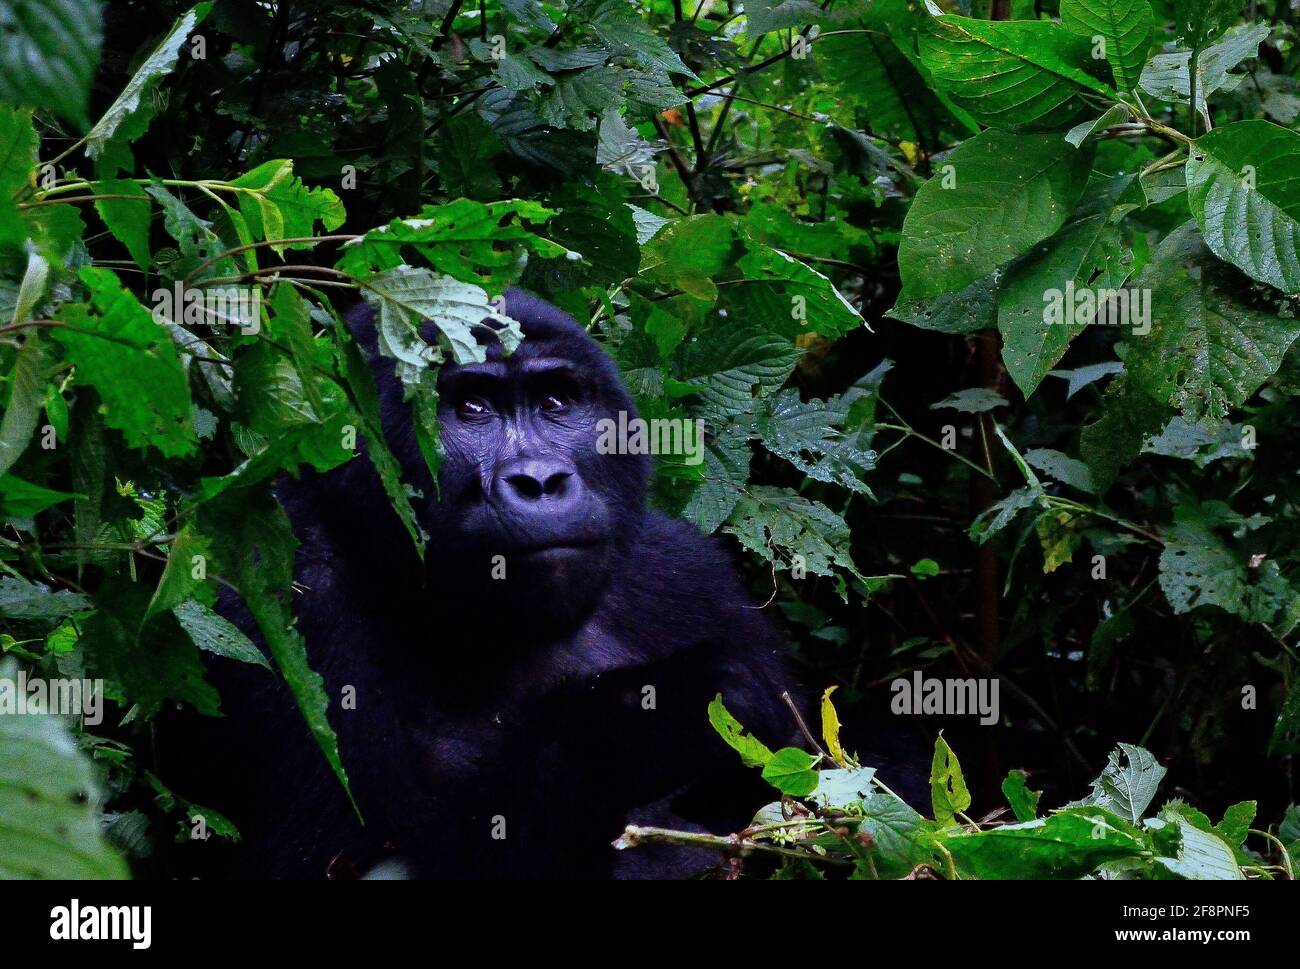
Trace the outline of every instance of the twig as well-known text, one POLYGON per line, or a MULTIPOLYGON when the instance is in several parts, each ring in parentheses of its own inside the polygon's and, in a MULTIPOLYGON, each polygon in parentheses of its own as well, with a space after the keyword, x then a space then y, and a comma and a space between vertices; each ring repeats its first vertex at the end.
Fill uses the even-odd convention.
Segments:
POLYGON ((715 850, 729 857, 743 858, 756 854, 800 860, 838 867, 853 865, 853 861, 749 840, 736 835, 723 836, 655 827, 627 825, 622 836, 612 844, 620 850, 638 847, 645 844, 667 844, 715 850))
POLYGON ((783 692, 780 697, 790 711, 800 731, 811 748, 816 751, 829 762, 836 763, 833 757, 825 750, 812 733, 793 700, 789 692, 783 692))

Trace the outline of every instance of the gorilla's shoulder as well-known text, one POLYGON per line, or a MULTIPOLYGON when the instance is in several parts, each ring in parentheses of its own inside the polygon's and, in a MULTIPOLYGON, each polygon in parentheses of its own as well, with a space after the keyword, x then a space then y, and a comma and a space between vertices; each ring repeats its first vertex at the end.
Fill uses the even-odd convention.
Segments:
MULTIPOLYGON (((631 553, 626 571, 611 591, 609 604, 625 617, 641 616, 648 620, 639 627, 653 634, 652 641, 638 643, 649 656, 658 656, 701 645, 717 647, 743 641, 757 650, 776 648, 779 638, 760 607, 742 585, 735 562, 717 538, 704 535, 687 522, 651 510, 646 516, 640 538, 631 553)), ((626 622, 624 628, 637 632, 638 625, 626 622)))

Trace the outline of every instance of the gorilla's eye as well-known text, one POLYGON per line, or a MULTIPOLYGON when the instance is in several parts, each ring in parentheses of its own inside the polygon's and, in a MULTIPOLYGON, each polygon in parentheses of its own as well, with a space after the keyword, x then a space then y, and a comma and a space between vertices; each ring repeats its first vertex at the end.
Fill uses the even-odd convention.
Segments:
POLYGON ((539 406, 541 410, 546 413, 556 413, 564 410, 571 402, 569 398, 563 393, 550 393, 541 398, 539 406))
POLYGON ((455 403, 455 411, 458 417, 465 418, 471 418, 484 416, 488 414, 490 410, 489 406, 482 398, 474 397, 463 397, 455 403))

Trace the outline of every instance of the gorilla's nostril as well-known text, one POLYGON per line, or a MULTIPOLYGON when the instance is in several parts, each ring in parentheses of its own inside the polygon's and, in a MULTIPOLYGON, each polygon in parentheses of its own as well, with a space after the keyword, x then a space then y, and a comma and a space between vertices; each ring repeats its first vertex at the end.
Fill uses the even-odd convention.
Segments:
POLYGON ((544 493, 549 496, 558 496, 563 495, 567 488, 568 479, 572 476, 570 472, 565 471, 553 474, 546 479, 543 488, 544 493))
POLYGON ((505 480, 511 492, 516 496, 525 500, 534 501, 547 497, 555 498, 564 496, 568 489, 568 481, 573 473, 566 471, 549 474, 541 481, 536 474, 522 473, 508 475, 505 480))
POLYGON ((536 500, 541 498, 543 494, 543 484, 531 476, 522 474, 508 476, 506 480, 512 491, 520 497, 530 500, 536 500))

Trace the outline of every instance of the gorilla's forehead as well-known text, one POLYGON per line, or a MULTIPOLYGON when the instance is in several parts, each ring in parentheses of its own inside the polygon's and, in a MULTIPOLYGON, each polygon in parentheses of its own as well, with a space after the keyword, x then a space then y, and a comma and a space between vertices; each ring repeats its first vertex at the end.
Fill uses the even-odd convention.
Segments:
POLYGON ((535 348, 533 353, 527 354, 518 351, 506 358, 498 354, 481 363, 462 364, 444 368, 444 372, 453 375, 478 375, 503 379, 507 379, 517 374, 558 373, 572 372, 576 377, 582 374, 581 363, 569 358, 548 353, 540 348, 535 348))

